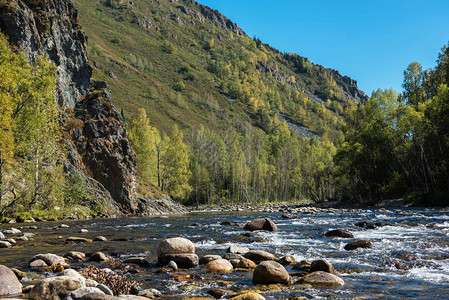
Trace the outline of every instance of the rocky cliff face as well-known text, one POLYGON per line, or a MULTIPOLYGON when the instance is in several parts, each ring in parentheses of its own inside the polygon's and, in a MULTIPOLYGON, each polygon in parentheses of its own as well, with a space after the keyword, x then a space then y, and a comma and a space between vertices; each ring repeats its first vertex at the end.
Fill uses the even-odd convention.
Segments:
POLYGON ((24 52, 31 63, 37 56, 46 55, 57 67, 57 76, 56 99, 61 109, 64 124, 69 125, 65 134, 68 150, 68 162, 65 169, 69 172, 80 172, 85 175, 85 180, 95 193, 105 199, 111 212, 136 212, 137 206, 135 190, 135 156, 129 142, 125 126, 120 115, 112 105, 110 91, 106 83, 91 81, 92 69, 88 62, 87 49, 87 38, 78 21, 77 11, 70 0, 6 0, 0 2, 0 30, 8 36, 11 44, 24 52))

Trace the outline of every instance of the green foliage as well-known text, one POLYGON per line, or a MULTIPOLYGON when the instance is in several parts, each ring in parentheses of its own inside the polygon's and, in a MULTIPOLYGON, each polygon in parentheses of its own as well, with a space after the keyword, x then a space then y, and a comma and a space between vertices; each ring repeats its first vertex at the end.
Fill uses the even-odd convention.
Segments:
POLYGON ((60 204, 63 181, 62 168, 57 162, 62 153, 59 143, 61 138, 58 121, 58 117, 53 92, 55 84, 55 67, 47 62, 45 58, 38 58, 32 65, 28 64, 23 54, 15 54, 10 50, 5 38, 1 34, 0 39, 0 79, 0 95, 2 115, 1 124, 4 134, 2 134, 0 143, 2 156, 1 181, 1 201, 2 209, 11 212, 29 211, 33 209, 46 209, 60 204), (9 172, 5 174, 4 163, 13 165, 9 172), (8 186, 4 190, 3 179, 5 175, 8 179, 8 186), (6 199, 6 204, 3 203, 3 195, 6 199), (4 145, 8 142, 9 146, 4 145))
POLYGON ((175 83, 173 87, 173 88, 175 91, 179 91, 179 92, 184 90, 185 89, 185 85, 183 81, 179 81, 175 83))
POLYGON ((190 172, 188 168, 189 164, 188 148, 183 139, 183 134, 175 124, 172 131, 169 139, 167 136, 164 142, 166 148, 161 160, 161 190, 167 190, 171 196, 180 199, 184 199, 189 194, 191 189, 188 183, 188 179, 190 175, 190 172))
POLYGON ((0 34, 0 125, 2 133, 0 137, 0 210, 2 215, 15 216, 61 217, 69 211, 75 205, 86 205, 86 213, 93 204, 81 182, 76 177, 69 177, 66 181, 61 163, 64 158, 64 153, 61 143, 61 132, 58 113, 54 99, 54 88, 56 83, 55 66, 51 64, 43 57, 38 58, 30 65, 23 54, 16 54, 11 50, 5 37, 0 34))
POLYGON ((124 9, 129 7, 129 1, 127 0, 107 0, 106 3, 109 7, 119 9, 124 9))
POLYGON ((169 41, 165 40, 162 45, 162 51, 168 54, 175 54, 177 53, 177 49, 175 45, 169 41))
POLYGON ((91 59, 95 61, 94 76, 98 79, 108 81, 112 89, 115 105, 124 109, 126 115, 134 115, 139 107, 145 108, 154 126, 163 132, 169 132, 175 123, 182 129, 200 125, 213 129, 230 126, 237 130, 237 124, 250 124, 246 128, 259 126, 256 114, 261 107, 272 119, 276 118, 276 111, 280 111, 299 123, 309 127, 315 131, 319 129, 333 142, 340 134, 341 122, 325 121, 314 112, 315 95, 319 95, 320 82, 327 84, 329 98, 341 104, 341 112, 330 111, 326 106, 325 110, 340 121, 348 103, 341 91, 341 80, 333 77, 330 70, 315 65, 305 58, 293 54, 283 55, 257 39, 232 34, 229 30, 222 29, 212 22, 200 22, 195 15, 201 15, 200 7, 187 3, 183 4, 193 13, 179 15, 183 25, 169 19, 164 21, 167 16, 171 16, 178 6, 175 2, 136 2, 127 9, 110 9, 104 6, 104 2, 94 2, 83 0, 75 0, 81 21, 89 37, 91 59), (120 80, 111 79, 106 70, 111 71, 118 76, 120 80), (173 91, 182 91, 180 99, 173 97, 173 91), (298 64, 305 65, 300 71, 298 64), (112 40, 120 40, 118 45, 112 40))
POLYGON ((368 103, 348 114, 344 145, 337 152, 337 161, 340 171, 351 184, 348 194, 362 198, 381 199, 387 197, 402 197, 422 199, 422 204, 433 205, 443 205, 449 202, 440 195, 449 192, 449 162, 447 155, 449 148, 449 135, 447 129, 449 125, 449 94, 447 73, 449 57, 448 49, 445 45, 439 55, 436 68, 423 73, 419 63, 411 63, 404 73, 403 94, 399 96, 391 90, 374 92, 368 103), (434 199, 439 199, 440 203, 435 203, 434 199))
POLYGON ((70 174, 64 184, 64 202, 67 206, 70 205, 83 205, 90 200, 91 196, 88 192, 85 183, 81 174, 70 174))
POLYGON ((157 185, 157 152, 156 145, 160 143, 161 139, 158 130, 150 125, 150 121, 144 109, 139 109, 135 117, 131 119, 129 126, 129 137, 137 156, 137 167, 139 175, 145 178, 150 182, 157 185))
MULTIPOLYGON (((182 3, 193 13, 180 15, 183 25, 169 18, 180 4, 168 1, 154 2, 138 1, 126 10, 109 9, 100 3, 83 0, 74 0, 80 12, 81 22, 89 37, 91 57, 98 67, 94 69, 94 76, 109 83, 112 90, 115 104, 130 116, 136 115, 140 107, 144 108, 153 127, 158 129, 160 140, 155 143, 156 161, 145 176, 142 166, 146 156, 143 150, 137 150, 140 186, 154 185, 180 198, 188 198, 191 203, 207 203, 217 201, 249 202, 287 200, 307 198, 323 200, 338 196, 336 179, 332 178, 334 147, 333 142, 341 142, 343 121, 349 102, 343 94, 341 78, 335 72, 314 64, 305 58, 294 54, 282 54, 257 39, 236 35, 219 27, 213 22, 199 22, 194 13, 201 14, 198 6, 182 3), (183 158, 189 171, 175 171, 170 165, 176 155, 181 156, 171 144, 175 141, 170 133, 175 124, 186 135, 183 142, 189 144, 188 159, 183 158), (287 131, 287 125, 279 122, 279 113, 287 115, 296 122, 323 134, 323 141, 301 139, 287 131), (182 194, 178 183, 170 185, 169 172, 175 179, 180 173, 188 186, 182 194), (114 72, 121 80, 112 80, 105 70, 114 72), (324 95, 324 105, 315 97, 324 95), (120 39, 120 44, 112 43, 112 39, 120 39)), ((138 138, 133 141, 133 145, 139 145, 138 138)))

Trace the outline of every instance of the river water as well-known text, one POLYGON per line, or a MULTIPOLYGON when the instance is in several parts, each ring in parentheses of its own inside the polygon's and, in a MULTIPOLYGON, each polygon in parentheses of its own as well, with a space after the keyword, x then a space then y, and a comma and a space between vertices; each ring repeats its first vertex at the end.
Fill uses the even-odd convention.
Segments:
MULTIPOLYGON (((0 250, 0 264, 26 270, 28 259, 35 254, 52 252, 61 255, 72 250, 87 252, 100 251, 121 259, 133 256, 143 256, 153 263, 157 260, 156 250, 158 245, 164 238, 182 236, 194 242, 198 256, 209 254, 224 255, 227 248, 233 244, 272 252, 278 256, 293 255, 297 261, 324 258, 331 262, 346 283, 342 288, 303 288, 294 285, 263 293, 267 299, 284 299, 301 295, 316 299, 354 298, 379 299, 417 298, 422 299, 449 299, 449 209, 390 209, 340 210, 336 209, 309 214, 296 213, 297 219, 281 219, 282 213, 246 213, 200 212, 180 216, 144 218, 110 219, 64 222, 70 228, 58 229, 59 222, 34 223, 37 229, 22 229, 23 232, 32 232, 36 234, 33 246, 26 242, 17 243, 19 247, 0 250), (243 227, 220 225, 223 220, 243 224, 257 217, 268 217, 277 223, 279 232, 256 232, 254 237, 245 237, 241 235, 244 231, 243 227), (91 238, 102 235, 109 239, 124 239, 116 241, 69 244, 64 243, 65 238, 72 236, 91 238), (355 239, 329 238, 322 234, 331 228, 344 228, 354 233, 355 239), (369 240, 373 245, 372 249, 343 250, 348 242, 359 239, 369 240), (365 229, 353 225, 360 221, 379 222, 383 225, 374 229, 365 229), (412 261, 404 261, 400 255, 405 252, 416 255, 412 261), (88 233, 79 233, 81 228, 88 229, 88 233)), ((140 273, 128 275, 142 282, 144 288, 158 288, 171 299, 181 299, 186 296, 207 296, 206 291, 216 287, 234 290, 261 289, 251 284, 251 273, 235 272, 223 275, 207 275, 201 267, 183 272, 187 274, 200 273, 204 279, 193 282, 174 282, 172 274, 156 274, 157 267, 153 265, 147 268, 140 268, 140 273)), ((14 224, 15 228, 26 227, 31 224, 14 224)), ((78 263, 77 268, 86 263, 78 263)), ((291 267, 286 268, 292 273, 291 267)), ((108 266, 104 263, 98 266, 108 266)))

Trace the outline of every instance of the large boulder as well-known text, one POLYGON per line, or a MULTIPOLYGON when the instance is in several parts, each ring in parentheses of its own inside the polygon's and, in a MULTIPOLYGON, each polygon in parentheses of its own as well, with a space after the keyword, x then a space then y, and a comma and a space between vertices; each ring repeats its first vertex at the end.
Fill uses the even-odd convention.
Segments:
POLYGON ((265 251, 261 250, 252 250, 246 253, 245 253, 244 257, 253 261, 256 263, 260 263, 258 262, 273 260, 273 261, 277 260, 277 257, 275 255, 265 251))
POLYGON ((207 266, 205 266, 208 273, 225 273, 232 272, 233 268, 233 266, 228 260, 224 259, 218 259, 216 260, 210 261, 210 262, 205 265, 207 266))
POLYGON ((80 288, 85 287, 85 280, 78 278, 71 277, 65 276, 60 276, 56 277, 52 277, 43 279, 34 285, 29 294, 30 298, 36 300, 45 300, 52 299, 56 300, 63 299, 72 292, 80 288))
POLYGON ((259 230, 274 231, 278 231, 278 229, 276 225, 271 219, 267 218, 259 218, 254 220, 253 220, 245 225, 244 228, 245 230, 254 231, 259 230))
POLYGON ((313 261, 310 266, 310 272, 321 271, 327 272, 329 273, 336 274, 336 272, 333 267, 332 264, 325 259, 320 259, 313 261))
POLYGON ((263 261, 254 269, 253 278, 253 284, 274 284, 279 283, 288 284, 290 278, 288 273, 286 269, 280 264, 274 261, 263 261))
POLYGON ((337 229, 327 231, 324 235, 327 237, 333 237, 350 238, 354 238, 354 235, 350 232, 349 231, 344 229, 339 228, 337 229))
POLYGON ((4 296, 8 295, 17 294, 22 292, 22 285, 19 281, 16 275, 8 267, 1 265, 0 266, 0 296, 4 296))
POLYGON ((364 240, 359 240, 346 244, 348 245, 345 245, 344 249, 349 251, 358 249, 359 248, 372 248, 372 243, 368 241, 364 240))
POLYGON ((29 262, 31 263, 36 260, 41 260, 45 262, 48 266, 60 265, 64 266, 68 266, 68 264, 66 263, 64 258, 55 254, 49 253, 45 254, 38 254, 30 258, 29 262))
POLYGON ((309 284, 313 286, 322 287, 326 287, 343 286, 344 284, 344 280, 339 277, 333 274, 327 272, 321 271, 317 271, 306 275, 301 279, 300 280, 301 283, 309 284))
POLYGON ((180 237, 176 237, 174 238, 169 238, 162 241, 159 246, 157 250, 157 253, 159 261, 163 260, 166 255, 171 254, 194 254, 195 252, 195 248, 193 243, 189 240, 185 238, 180 237))

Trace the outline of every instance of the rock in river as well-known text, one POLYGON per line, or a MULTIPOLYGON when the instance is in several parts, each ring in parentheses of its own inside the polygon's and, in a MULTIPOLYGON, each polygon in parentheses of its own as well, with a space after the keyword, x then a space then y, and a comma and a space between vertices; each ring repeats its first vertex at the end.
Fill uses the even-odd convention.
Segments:
POLYGON ((95 299, 107 299, 106 297, 103 298, 102 296, 98 297, 97 295, 103 295, 105 296, 105 293, 103 291, 96 287, 83 287, 75 290, 68 295, 65 299, 66 300, 78 300, 93 299, 91 295, 95 295, 95 299))
POLYGON ((84 242, 89 243, 93 241, 90 239, 79 237, 69 237, 66 239, 66 243, 80 243, 84 242))
POLYGON ((168 238, 161 242, 158 248, 157 252, 158 256, 158 260, 161 265, 166 265, 169 261, 173 261, 177 264, 179 268, 190 268, 198 266, 199 261, 198 257, 195 253, 195 249, 194 245, 190 240, 180 237, 174 238, 168 238))
POLYGON ((89 261, 101 262, 106 261, 110 261, 110 257, 109 259, 104 253, 100 252, 95 252, 89 256, 89 261))
POLYGON ((40 259, 36 259, 38 260, 33 260, 33 261, 29 263, 30 268, 43 268, 49 266, 45 263, 46 262, 40 259))
POLYGON ((83 252, 75 251, 71 251, 65 254, 64 253, 64 257, 70 259, 78 259, 84 261, 86 258, 85 254, 83 252))
POLYGON ((11 271, 8 267, 1 265, 0 266, 0 296, 4 296, 8 295, 17 294, 22 292, 22 284, 21 284, 16 276, 13 271, 11 271))
POLYGON ((251 260, 250 259, 242 258, 238 263, 236 267, 238 268, 249 269, 254 269, 256 267, 255 263, 251 260))
POLYGON ((0 241, 0 248, 8 248, 12 247, 11 243, 10 243, 7 241, 0 241))
POLYGON ((249 292, 251 293, 247 293, 243 294, 230 298, 232 300, 265 300, 266 298, 259 294, 254 292, 249 292))
POLYGON ((160 263, 164 265, 168 264, 168 262, 173 261, 176 263, 179 268, 187 269, 189 268, 193 268, 197 266, 198 266, 199 262, 198 256, 195 254, 166 254, 160 263))
POLYGON ((195 252, 195 248, 193 243, 189 240, 184 238, 178 237, 174 238, 170 238, 166 239, 160 243, 160 244, 157 251, 158 257, 159 260, 163 259, 165 255, 170 254, 194 254, 195 252))
POLYGON ((310 268, 310 272, 321 271, 327 272, 329 273, 336 274, 336 272, 333 267, 332 264, 325 259, 319 259, 312 262, 310 268))
POLYGON ((251 222, 247 223, 244 227, 245 230, 254 231, 259 230, 274 231, 278 231, 278 229, 276 225, 271 219, 267 218, 261 218, 253 220, 251 222))
POLYGON ((207 292, 207 293, 215 298, 219 299, 223 298, 227 298, 231 296, 234 296, 236 293, 230 290, 227 290, 218 288, 214 288, 208 291, 207 292))
POLYGON ((350 251, 350 250, 354 250, 360 248, 372 248, 372 246, 371 242, 364 240, 359 240, 346 244, 348 245, 345 245, 344 249, 350 251))
POLYGON ((57 277, 52 277, 43 279, 34 285, 29 294, 30 298, 36 300, 59 299, 63 299, 69 294, 73 291, 79 288, 85 287, 85 282, 79 278, 74 278, 66 276, 59 276, 57 277))
POLYGON ((260 263, 258 262, 273 260, 273 261, 277 260, 277 257, 275 255, 265 251, 261 250, 251 250, 244 255, 244 257, 253 261, 256 263, 260 263))
POLYGON ((217 259, 221 259, 222 257, 219 255, 206 255, 202 257, 201 257, 199 261, 200 264, 203 265, 207 264, 209 262, 217 259))
POLYGON ((264 261, 259 264, 255 269, 253 275, 253 284, 274 284, 279 283, 288 284, 289 279, 289 275, 285 268, 280 264, 274 261, 264 261))
POLYGON ((285 266, 286 265, 290 265, 295 264, 295 258, 293 256, 289 255, 288 255, 286 256, 285 256, 279 259, 279 263, 285 266))
POLYGON ((350 232, 349 231, 344 229, 339 228, 337 229, 327 231, 324 235, 327 237, 333 237, 350 238, 354 238, 354 235, 350 232))
POLYGON ((343 286, 344 284, 344 280, 339 277, 333 274, 326 272, 321 271, 317 271, 309 274, 308 274, 301 279, 300 280, 301 283, 309 284, 313 286, 324 287, 343 286))
POLYGON ((30 258, 30 263, 36 260, 41 260, 45 262, 48 266, 60 265, 64 266, 68 266, 69 265, 65 262, 64 258, 55 254, 48 253, 46 254, 38 254, 30 258))
POLYGON ((145 257, 130 257, 125 260, 124 259, 124 263, 135 264, 143 266, 150 265, 149 261, 144 258, 145 257))
POLYGON ((214 260, 206 264, 206 266, 205 266, 208 273, 225 273, 232 272, 233 268, 233 266, 228 260, 224 259, 216 259, 218 260, 214 260))

